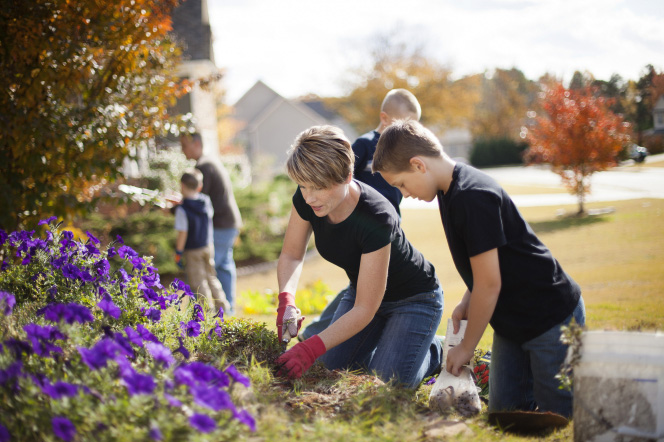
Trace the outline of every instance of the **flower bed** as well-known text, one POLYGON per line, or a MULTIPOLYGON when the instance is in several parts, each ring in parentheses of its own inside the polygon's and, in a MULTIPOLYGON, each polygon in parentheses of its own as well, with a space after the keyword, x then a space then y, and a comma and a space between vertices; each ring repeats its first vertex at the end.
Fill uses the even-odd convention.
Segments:
POLYGON ((72 234, 52 225, 52 218, 39 223, 47 227, 42 238, 33 231, 0 232, 0 389, 3 399, 0 403, 0 442, 11 440, 189 440, 233 440, 246 431, 255 431, 255 420, 249 412, 236 406, 233 399, 234 390, 249 387, 249 379, 228 361, 228 355, 242 356, 242 350, 235 347, 240 335, 259 342, 259 348, 278 348, 274 335, 261 328, 232 321, 224 322, 223 311, 212 312, 197 303, 189 287, 179 280, 164 288, 150 258, 141 257, 119 238, 104 248, 90 232, 86 243, 75 241, 72 234))

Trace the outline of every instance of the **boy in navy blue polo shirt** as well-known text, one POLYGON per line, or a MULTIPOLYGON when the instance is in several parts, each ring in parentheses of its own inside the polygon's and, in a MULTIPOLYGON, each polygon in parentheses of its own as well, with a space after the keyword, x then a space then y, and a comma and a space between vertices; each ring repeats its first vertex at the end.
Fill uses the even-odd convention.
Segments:
POLYGON ((573 319, 580 325, 585 325, 585 311, 580 287, 562 268, 545 245, 541 243, 507 194, 492 178, 471 166, 454 162, 443 150, 437 138, 427 129, 415 121, 396 122, 386 129, 380 137, 373 161, 373 171, 379 171, 388 183, 400 189, 404 196, 430 201, 437 197, 444 230, 455 265, 467 287, 462 300, 453 311, 452 317, 456 333, 461 319, 468 320, 463 342, 448 351, 446 371, 458 376, 463 365, 469 362, 488 324, 492 326, 494 333, 489 384, 489 411, 516 410, 552 411, 568 418, 572 413, 572 392, 560 389, 556 376, 566 356, 567 346, 560 342, 561 328, 573 319))
POLYGON ((176 252, 176 262, 180 265, 180 259, 184 258, 187 281, 193 291, 204 296, 210 308, 216 312, 221 306, 226 313, 230 312, 230 308, 221 285, 216 275, 214 260, 214 252, 212 218, 214 213, 210 197, 200 192, 203 182, 202 174, 199 170, 195 169, 183 174, 181 178, 181 191, 183 199, 180 205, 175 208, 176 252))

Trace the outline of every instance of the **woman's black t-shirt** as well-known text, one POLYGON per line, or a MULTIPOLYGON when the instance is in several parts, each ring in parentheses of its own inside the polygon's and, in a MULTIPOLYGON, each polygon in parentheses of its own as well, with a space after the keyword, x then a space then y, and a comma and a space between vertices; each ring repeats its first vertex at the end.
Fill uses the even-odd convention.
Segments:
POLYGON ((361 256, 375 251, 391 243, 391 252, 384 301, 394 301, 404 299, 417 294, 432 291, 438 287, 438 283, 433 265, 424 258, 422 254, 413 247, 406 238, 400 224, 399 216, 391 203, 377 191, 364 183, 354 180, 361 192, 357 205, 351 214, 342 222, 335 224, 330 223, 327 217, 318 217, 305 201, 298 187, 293 197, 293 204, 300 217, 312 225, 317 250, 324 259, 344 269, 353 287, 357 288, 361 256))
POLYGON ((495 332, 504 337, 523 343, 538 336, 564 320, 572 313, 578 302, 581 290, 577 283, 565 272, 546 246, 539 240, 505 191, 492 178, 473 167, 458 163, 453 170, 453 180, 447 192, 438 192, 438 201, 443 225, 453 260, 457 269, 469 290, 473 290, 473 277, 470 258, 497 247, 501 279, 501 288, 496 307, 490 322, 495 332))

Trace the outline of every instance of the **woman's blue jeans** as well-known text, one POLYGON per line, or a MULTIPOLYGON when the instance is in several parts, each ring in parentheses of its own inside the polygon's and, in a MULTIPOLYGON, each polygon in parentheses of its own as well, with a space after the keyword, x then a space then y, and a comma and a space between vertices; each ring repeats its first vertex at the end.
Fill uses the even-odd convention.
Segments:
POLYGON ((585 326, 585 309, 583 298, 580 298, 576 308, 566 320, 539 336, 521 345, 494 333, 489 378, 489 411, 520 410, 531 411, 537 409, 541 411, 551 411, 569 418, 572 414, 572 392, 559 388, 560 381, 555 378, 566 357, 568 346, 560 342, 561 326, 569 324, 572 318, 581 326, 585 326))
MULTIPOLYGON (((399 384, 415 389, 424 378, 439 371, 442 363, 442 346, 435 336, 441 320, 443 309, 443 291, 439 286, 435 291, 418 294, 400 301, 382 302, 372 321, 360 332, 346 341, 328 351, 319 359, 330 369, 361 369, 371 373, 376 373, 383 381, 396 380, 399 384)), ((333 322, 337 320, 352 308, 355 302, 355 289, 351 286, 346 289, 334 316, 333 322)))

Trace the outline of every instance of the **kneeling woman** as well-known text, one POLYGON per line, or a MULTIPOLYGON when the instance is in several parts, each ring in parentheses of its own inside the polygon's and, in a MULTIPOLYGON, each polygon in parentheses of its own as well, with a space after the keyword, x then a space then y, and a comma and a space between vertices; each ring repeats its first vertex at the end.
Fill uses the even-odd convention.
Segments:
MULTIPOLYGON (((319 357, 328 369, 361 369, 375 373, 385 381, 392 379, 405 386, 416 388, 424 377, 434 374, 441 368, 442 352, 440 343, 435 337, 443 312, 443 293, 432 265, 407 240, 400 226, 400 219, 391 203, 375 190, 352 177, 354 155, 350 144, 341 130, 332 126, 317 126, 306 130, 297 137, 289 153, 287 171, 291 179, 298 184, 278 266, 279 302, 277 326, 280 341, 296 309, 295 294, 302 268, 306 247, 313 231, 317 250, 324 259, 344 269, 350 280, 330 326, 319 334, 297 344, 278 359, 282 374, 298 379, 319 357)), ((290 334, 297 335, 298 323, 290 334)))

